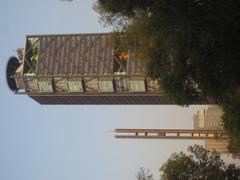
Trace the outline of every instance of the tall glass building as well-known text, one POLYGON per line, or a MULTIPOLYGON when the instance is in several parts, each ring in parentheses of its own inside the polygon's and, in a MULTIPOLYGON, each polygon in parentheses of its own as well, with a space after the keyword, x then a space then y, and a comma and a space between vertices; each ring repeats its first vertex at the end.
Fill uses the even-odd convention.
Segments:
MULTIPOLYGON (((9 61, 7 67, 7 81, 10 88, 17 94, 24 93, 41 104, 175 104, 172 100, 168 98, 157 81, 148 77, 144 68, 143 62, 134 58, 133 52, 114 49, 111 43, 109 33, 97 33, 93 34, 76 34, 54 35, 30 35, 26 37, 25 48, 18 49, 18 58, 12 57, 9 61)), ((207 98, 204 102, 199 102, 199 104, 208 104, 214 102, 207 98)))

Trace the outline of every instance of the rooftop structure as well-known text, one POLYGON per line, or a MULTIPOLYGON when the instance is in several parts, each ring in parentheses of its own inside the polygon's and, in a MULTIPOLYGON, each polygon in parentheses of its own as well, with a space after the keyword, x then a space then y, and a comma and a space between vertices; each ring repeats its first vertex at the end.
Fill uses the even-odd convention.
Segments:
MULTIPOLYGON (((93 34, 76 34, 54 35, 30 35, 26 37, 26 41, 25 48, 18 49, 18 59, 14 57, 10 58, 7 68, 7 79, 9 87, 17 94, 26 94, 41 104, 175 104, 172 100, 168 98, 156 79, 154 80, 148 77, 144 68, 143 62, 134 58, 133 52, 129 51, 122 51, 115 48, 111 43, 109 33, 97 33, 93 34)), ((198 104, 210 104, 215 102, 211 99, 207 98, 202 102, 198 102, 198 104)))

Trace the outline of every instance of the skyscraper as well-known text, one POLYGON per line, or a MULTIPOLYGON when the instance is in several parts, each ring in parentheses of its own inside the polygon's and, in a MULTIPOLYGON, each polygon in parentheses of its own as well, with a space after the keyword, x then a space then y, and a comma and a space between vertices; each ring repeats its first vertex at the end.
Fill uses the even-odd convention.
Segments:
MULTIPOLYGON (((115 48, 111 43, 109 33, 96 33, 94 34, 78 34, 56 35, 31 35, 26 37, 26 44, 24 49, 18 49, 18 59, 13 57, 9 61, 7 67, 7 79, 9 87, 18 94, 23 92, 41 104, 175 104, 172 100, 168 98, 157 81, 148 77, 142 61, 134 59, 133 51, 123 51, 115 48)), ((213 101, 207 99, 202 102, 198 102, 203 104, 213 103, 213 101)))

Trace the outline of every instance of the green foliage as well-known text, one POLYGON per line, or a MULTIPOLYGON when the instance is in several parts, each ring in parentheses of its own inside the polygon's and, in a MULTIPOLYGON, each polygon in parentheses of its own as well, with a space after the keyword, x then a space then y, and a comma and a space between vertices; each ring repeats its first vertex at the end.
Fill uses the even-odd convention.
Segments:
POLYGON ((187 155, 181 152, 182 153, 174 153, 166 163, 161 167, 160 171, 162 171, 163 172, 162 177, 163 180, 165 179, 170 180, 181 180, 188 179, 192 178, 192 174, 194 173, 194 162, 193 157, 187 155))
POLYGON ((100 6, 102 6, 105 11, 110 12, 114 14, 120 13, 121 14, 127 16, 133 16, 135 12, 136 9, 142 9, 146 10, 146 9, 152 2, 152 0, 124 0, 120 1, 108 0, 99 0, 98 2, 100 6))
POLYGON ((215 180, 236 179, 240 178, 240 169, 232 165, 226 165, 221 159, 219 155, 215 154, 211 154, 201 146, 196 145, 189 148, 190 156, 182 152, 172 154, 170 158, 163 165, 160 169, 162 173, 161 179, 166 180, 184 180, 193 179, 197 180, 202 179, 210 180, 214 179, 215 180))
POLYGON ((223 104, 223 106, 224 114, 222 118, 223 120, 225 129, 227 129, 233 135, 240 135, 240 103, 235 101, 236 100, 225 100, 223 104))
POLYGON ((126 0, 122 1, 104 0, 98 0, 96 7, 104 22, 115 27, 116 34, 122 34, 123 38, 114 43, 134 52, 135 58, 144 61, 149 75, 154 79, 158 79, 168 95, 180 105, 187 105, 203 101, 207 97, 213 97, 223 108, 225 112, 224 118, 225 128, 231 133, 236 134, 240 134, 240 46, 240 0, 212 0, 208 1, 204 0, 146 0, 134 1, 126 0))
POLYGON ((139 171, 136 175, 137 180, 153 180, 153 175, 148 168, 147 170, 142 167, 141 167, 139 171))
POLYGON ((234 157, 240 159, 240 135, 236 135, 232 137, 231 138, 228 148, 230 152, 234 157))

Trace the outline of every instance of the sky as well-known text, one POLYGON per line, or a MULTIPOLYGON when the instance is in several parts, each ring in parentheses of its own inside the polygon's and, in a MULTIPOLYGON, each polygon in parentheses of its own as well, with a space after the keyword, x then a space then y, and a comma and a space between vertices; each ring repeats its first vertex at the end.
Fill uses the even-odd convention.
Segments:
POLYGON ((161 166, 173 152, 186 151, 188 145, 203 144, 203 141, 183 140, 152 140, 114 139, 112 131, 116 128, 172 128, 193 129, 192 117, 201 106, 192 106, 188 107, 157 105, 128 106, 124 105, 113 106, 69 105, 65 106, 61 105, 40 105, 25 95, 15 95, 7 88, 5 73, 6 64, 10 56, 16 56, 16 49, 24 46, 26 35, 37 34, 91 33, 110 32, 112 28, 104 28, 98 21, 98 16, 92 9, 94 1, 88 0, 63 1, 59 0, 1 0, 0 5, 0 81, 0 146, 0 179, 7 180, 54 180, 73 180, 77 179, 90 180, 134 180, 136 174, 140 167, 150 168, 158 180, 158 170, 161 166))

